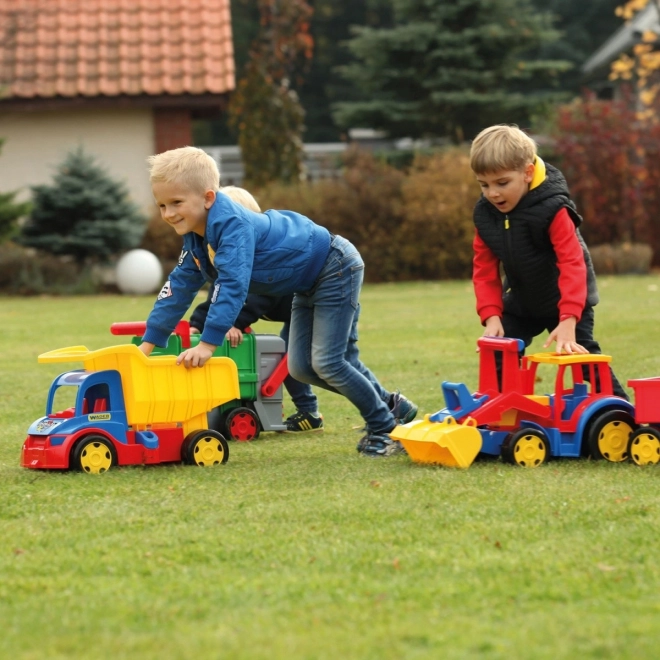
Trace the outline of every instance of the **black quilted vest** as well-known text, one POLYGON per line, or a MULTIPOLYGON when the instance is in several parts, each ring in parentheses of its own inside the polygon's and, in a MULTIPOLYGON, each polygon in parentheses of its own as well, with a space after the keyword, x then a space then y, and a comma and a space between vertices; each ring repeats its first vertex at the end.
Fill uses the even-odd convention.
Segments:
POLYGON ((599 301, 594 270, 588 250, 578 228, 582 221, 569 194, 566 182, 560 171, 546 163, 546 178, 544 182, 524 195, 514 210, 505 215, 482 196, 475 206, 474 221, 480 237, 502 263, 505 275, 504 288, 504 311, 515 315, 542 318, 557 317, 560 292, 558 284, 559 270, 556 263, 556 256, 549 235, 549 227, 557 212, 565 206, 574 223, 577 236, 582 248, 587 269, 587 304, 593 306, 599 301), (505 224, 508 216, 508 230, 505 224))

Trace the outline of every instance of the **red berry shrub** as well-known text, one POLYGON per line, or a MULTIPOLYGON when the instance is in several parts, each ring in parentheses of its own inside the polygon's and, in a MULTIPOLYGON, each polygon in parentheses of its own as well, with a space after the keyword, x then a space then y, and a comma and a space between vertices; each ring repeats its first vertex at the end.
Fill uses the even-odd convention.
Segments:
POLYGON ((555 153, 568 182, 571 193, 585 222, 581 230, 589 245, 626 243, 631 242, 652 244, 656 261, 660 261, 660 232, 655 228, 659 221, 660 197, 658 190, 660 183, 660 130, 638 121, 631 103, 625 101, 603 101, 587 98, 559 108, 556 127, 555 153))

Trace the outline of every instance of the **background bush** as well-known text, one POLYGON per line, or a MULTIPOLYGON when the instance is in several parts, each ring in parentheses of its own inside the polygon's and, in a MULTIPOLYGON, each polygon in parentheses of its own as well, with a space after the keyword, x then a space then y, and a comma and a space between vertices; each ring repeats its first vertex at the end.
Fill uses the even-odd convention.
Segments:
POLYGON ((262 208, 290 208, 308 216, 334 233, 340 234, 355 244, 365 260, 367 281, 373 282, 468 277, 471 271, 472 209, 479 195, 479 190, 470 168, 466 149, 453 148, 433 154, 417 156, 409 169, 402 171, 366 151, 351 150, 345 158, 343 169, 339 178, 292 186, 273 185, 255 192, 262 208))
POLYGON ((0 291, 7 294, 18 295, 63 294, 71 295, 95 293, 102 289, 101 283, 95 278, 91 268, 77 262, 70 258, 53 255, 45 252, 23 247, 11 242, 0 245, 0 291))
POLYGON ((660 126, 638 122, 632 104, 626 101, 599 101, 589 97, 559 108, 555 130, 556 140, 554 146, 558 164, 564 172, 572 195, 585 222, 581 230, 590 247, 601 245, 624 246, 629 243, 650 245, 653 250, 655 264, 660 264, 660 229, 657 222, 660 217, 660 126))
POLYGON ((623 243, 615 245, 603 244, 592 247, 590 251, 595 271, 598 275, 629 274, 645 274, 649 272, 653 255, 653 250, 649 245, 641 243, 623 243))
POLYGON ((468 150, 455 148, 430 156, 421 156, 417 158, 403 184, 404 221, 403 230, 404 240, 400 248, 409 279, 433 279, 462 278, 471 276, 473 228, 472 212, 480 192, 469 164, 468 150))

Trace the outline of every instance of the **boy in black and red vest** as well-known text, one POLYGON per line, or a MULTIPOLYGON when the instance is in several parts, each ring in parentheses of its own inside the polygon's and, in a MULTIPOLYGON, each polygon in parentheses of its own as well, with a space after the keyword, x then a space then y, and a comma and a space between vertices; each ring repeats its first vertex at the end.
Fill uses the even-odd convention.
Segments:
MULTIPOLYGON (((538 157, 536 143, 517 126, 497 125, 481 131, 471 145, 470 163, 483 193, 474 210, 476 233, 474 240, 473 279, 479 317, 485 328, 483 336, 503 336, 521 339, 527 347, 534 338, 546 330, 550 333, 544 345, 548 347, 555 341, 557 353, 601 353, 600 346, 593 336, 595 306, 599 300, 595 275, 590 255, 578 228, 582 221, 570 196, 566 182, 561 172, 538 157), (504 270, 504 284, 500 276, 500 263, 504 270)), ((612 373, 614 393, 628 400, 626 392, 612 373)))

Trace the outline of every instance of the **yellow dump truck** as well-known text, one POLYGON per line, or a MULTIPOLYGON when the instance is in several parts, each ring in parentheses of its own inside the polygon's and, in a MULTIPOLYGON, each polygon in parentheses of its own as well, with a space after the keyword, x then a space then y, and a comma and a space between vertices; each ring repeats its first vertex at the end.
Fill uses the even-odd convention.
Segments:
POLYGON ((207 428, 207 411, 240 397, 236 363, 227 357, 213 357, 201 368, 187 369, 176 364, 176 355, 146 357, 133 343, 91 351, 83 346, 63 348, 40 355, 38 359, 41 363, 82 362, 84 369, 62 373, 54 380, 49 391, 45 415, 31 424, 22 450, 21 465, 35 469, 61 469, 76 468, 92 473, 104 472, 114 465, 150 464, 179 461, 200 465, 212 465, 226 462, 229 454, 227 443, 222 435, 207 428), (56 410, 61 388, 75 388, 74 405, 61 410, 56 410))

